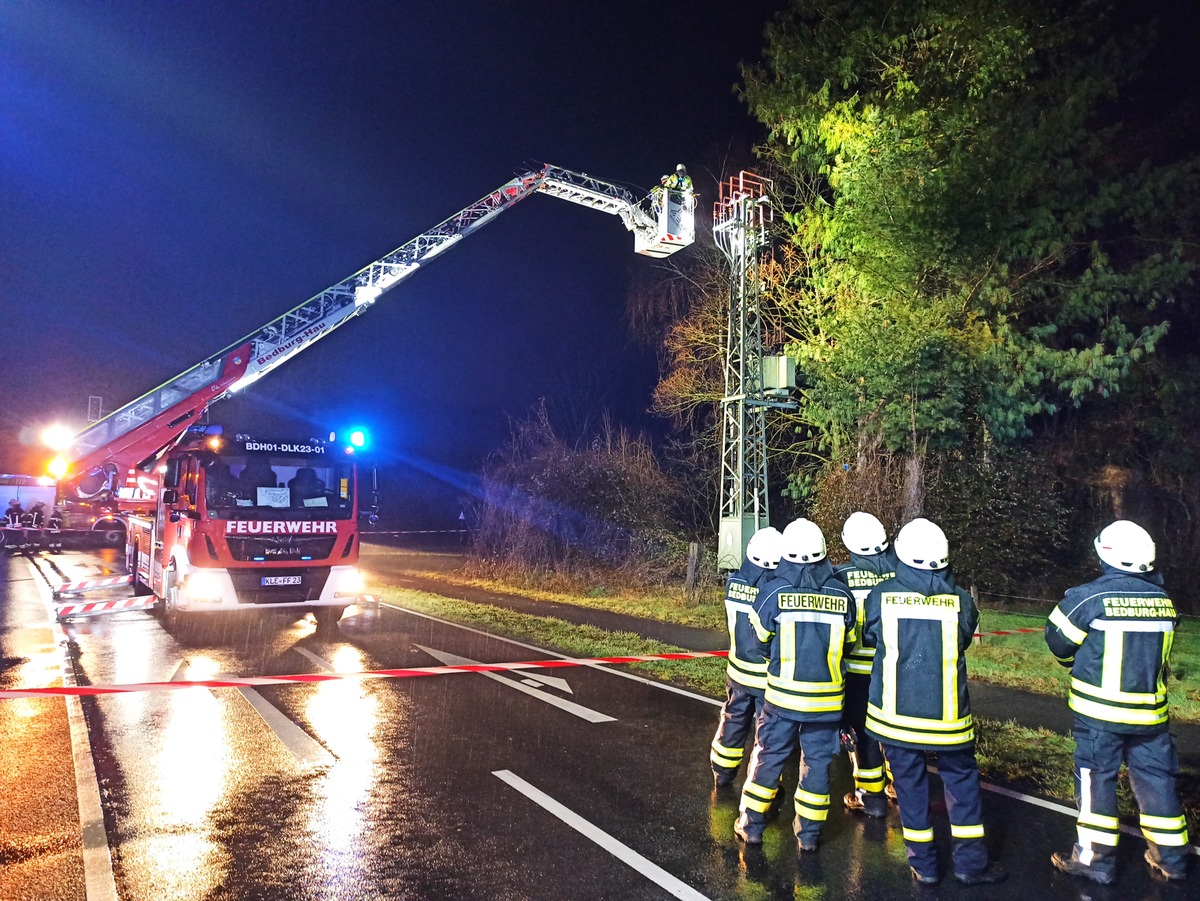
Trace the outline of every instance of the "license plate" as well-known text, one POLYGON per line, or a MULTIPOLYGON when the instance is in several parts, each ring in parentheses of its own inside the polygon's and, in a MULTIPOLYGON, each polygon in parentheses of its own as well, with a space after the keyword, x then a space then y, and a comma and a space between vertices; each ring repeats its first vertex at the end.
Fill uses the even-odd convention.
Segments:
POLYGON ((261 577, 261 586, 301 585, 301 576, 297 575, 286 575, 284 576, 265 576, 261 577))

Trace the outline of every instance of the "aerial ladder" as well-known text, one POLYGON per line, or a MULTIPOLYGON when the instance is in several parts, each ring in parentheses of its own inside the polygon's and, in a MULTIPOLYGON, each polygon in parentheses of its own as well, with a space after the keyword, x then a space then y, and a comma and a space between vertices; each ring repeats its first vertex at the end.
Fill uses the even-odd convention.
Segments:
POLYGON ((640 198, 624 187, 548 164, 520 174, 451 217, 223 349, 80 431, 64 453, 65 471, 59 480, 60 494, 67 503, 106 501, 119 513, 142 512, 154 503, 151 479, 140 479, 160 453, 179 440, 213 403, 241 391, 366 310, 384 294, 523 199, 540 192, 617 216, 634 236, 635 252, 657 258, 668 256, 693 243, 695 198, 691 191, 665 190, 640 198))

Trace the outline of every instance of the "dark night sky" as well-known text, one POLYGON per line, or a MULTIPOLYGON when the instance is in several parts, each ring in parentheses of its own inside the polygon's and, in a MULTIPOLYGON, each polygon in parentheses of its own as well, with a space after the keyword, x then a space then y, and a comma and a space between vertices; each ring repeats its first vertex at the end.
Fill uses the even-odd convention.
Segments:
MULTIPOLYGON (((759 133, 732 91, 740 62, 759 58, 764 22, 782 3, 506 2, 84 2, 5 0, 0 5, 0 216, 0 297, 5 360, 0 427, 8 436, 61 417, 81 425, 88 395, 103 395, 106 411, 125 403, 429 228, 540 160, 646 189, 679 161, 690 163, 706 208, 715 195, 714 170, 733 146, 746 147, 759 133)), ((374 429, 377 450, 400 460, 470 468, 539 397, 576 393, 642 427, 655 374, 654 354, 633 345, 623 319, 630 280, 655 261, 632 253, 632 237, 615 218, 547 197, 535 195, 382 299, 373 309, 255 385, 245 398, 217 404, 210 419, 239 429, 294 417, 332 426, 364 422, 374 429)), ((10 451, 0 470, 25 463, 10 451)))

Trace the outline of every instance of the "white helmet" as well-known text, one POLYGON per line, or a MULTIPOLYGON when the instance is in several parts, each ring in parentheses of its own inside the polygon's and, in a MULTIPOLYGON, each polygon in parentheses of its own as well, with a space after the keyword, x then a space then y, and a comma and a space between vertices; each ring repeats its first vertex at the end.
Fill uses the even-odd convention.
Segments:
POLYGON ((948 541, 942 529, 934 523, 924 518, 918 518, 905 525, 896 536, 895 549, 898 559, 913 568, 927 570, 937 570, 945 568, 948 564, 949 554, 948 541))
POLYGON ((824 536, 817 524, 809 520, 801 518, 793 521, 785 527, 783 534, 783 558, 798 563, 815 563, 825 558, 827 549, 824 536))
POLYGON ((841 534, 844 545, 850 552, 866 556, 878 554, 888 547, 885 529, 878 518, 868 512, 858 511, 851 514, 845 522, 841 534))
POLYGON ((1153 571, 1156 557, 1156 549, 1154 541, 1144 528, 1128 520, 1118 520, 1105 527, 1095 539, 1094 546, 1099 558, 1104 562, 1120 570, 1133 573, 1153 571))
POLYGON ((753 563, 765 569, 771 570, 776 568, 782 556, 783 540, 782 534, 775 527, 765 527, 754 533, 747 544, 746 557, 753 563))

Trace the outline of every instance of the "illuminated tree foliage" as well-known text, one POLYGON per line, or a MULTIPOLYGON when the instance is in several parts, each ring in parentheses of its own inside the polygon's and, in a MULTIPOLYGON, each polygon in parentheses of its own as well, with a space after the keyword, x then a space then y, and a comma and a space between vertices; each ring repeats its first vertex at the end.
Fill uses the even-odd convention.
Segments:
POLYGON ((762 152, 801 192, 786 216, 787 238, 803 262, 778 299, 793 321, 789 348, 806 378, 802 417, 827 463, 854 459, 865 447, 910 458, 910 508, 921 507, 923 463, 928 453, 1026 438, 1041 418, 1120 390, 1134 364, 1153 351, 1168 328, 1164 303, 1189 282, 1196 263, 1180 222, 1194 222, 1196 155, 1153 153, 1144 144, 1146 128, 1127 125, 1143 64, 1154 61, 1155 23, 1103 0, 797 0, 768 29, 763 63, 744 71, 743 97, 770 134, 762 152))

